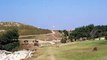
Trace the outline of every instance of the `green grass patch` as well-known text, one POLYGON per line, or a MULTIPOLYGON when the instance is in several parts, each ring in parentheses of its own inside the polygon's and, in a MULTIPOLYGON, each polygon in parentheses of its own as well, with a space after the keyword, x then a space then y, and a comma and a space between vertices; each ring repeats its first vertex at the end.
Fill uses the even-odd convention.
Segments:
POLYGON ((77 42, 74 44, 71 43, 71 44, 59 47, 51 47, 53 48, 48 47, 42 50, 44 51, 43 55, 40 56, 39 59, 34 59, 37 60, 51 60, 47 58, 49 58, 48 54, 52 53, 54 55, 55 59, 56 60, 107 60, 107 41, 105 40, 100 40, 96 41, 81 41, 77 42), (95 47, 99 48, 98 49, 98 51, 93 51, 91 50, 95 47))
POLYGON ((63 46, 59 48, 55 48, 53 48, 53 51, 55 49, 56 53, 56 56, 57 60, 104 60, 104 57, 107 57, 107 41, 103 40, 99 41, 88 41, 78 42, 77 44, 73 44, 72 46, 72 44, 68 46, 63 46), (97 47, 98 49, 98 51, 92 51, 93 47, 97 47))

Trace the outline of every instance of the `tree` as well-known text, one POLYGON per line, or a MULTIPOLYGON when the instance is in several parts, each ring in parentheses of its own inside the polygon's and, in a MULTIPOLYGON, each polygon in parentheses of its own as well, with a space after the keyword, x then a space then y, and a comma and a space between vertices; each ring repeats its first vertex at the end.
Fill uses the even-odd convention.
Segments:
POLYGON ((15 27, 10 28, 12 29, 7 30, 7 31, 2 33, 1 35, 0 33, 0 45, 3 47, 0 47, 0 49, 2 49, 9 50, 9 51, 13 49, 14 49, 14 48, 19 46, 19 42, 18 37, 19 39, 18 29, 15 27))
POLYGON ((59 30, 59 31, 62 35, 63 39, 62 37, 61 43, 66 43, 66 42, 69 38, 69 32, 66 30, 59 30))
POLYGON ((66 43, 67 41, 67 39, 66 38, 62 38, 61 41, 61 43, 66 43))
POLYGON ((70 30, 69 38, 72 43, 73 41, 74 36, 73 36, 71 31, 70 30))
POLYGON ((65 39, 68 40, 74 41, 75 40, 76 41, 82 39, 83 40, 87 40, 85 39, 89 40, 93 40, 91 39, 95 40, 95 38, 99 38, 99 41, 101 37, 107 37, 107 25, 99 25, 95 26, 92 24, 89 25, 76 28, 74 29, 76 30, 70 31, 65 30, 61 31, 58 31, 62 33, 63 39, 64 41, 65 39))

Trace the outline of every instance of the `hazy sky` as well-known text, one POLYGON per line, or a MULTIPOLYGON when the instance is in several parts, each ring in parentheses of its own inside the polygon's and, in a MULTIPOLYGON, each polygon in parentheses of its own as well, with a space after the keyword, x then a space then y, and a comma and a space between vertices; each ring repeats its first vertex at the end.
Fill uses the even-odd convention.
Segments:
POLYGON ((78 27, 84 25, 92 24, 98 25, 100 25, 98 24, 103 25, 107 24, 107 0, 0 0, 0 21, 6 21, 19 22, 35 26, 48 29, 75 29, 73 28, 78 27))

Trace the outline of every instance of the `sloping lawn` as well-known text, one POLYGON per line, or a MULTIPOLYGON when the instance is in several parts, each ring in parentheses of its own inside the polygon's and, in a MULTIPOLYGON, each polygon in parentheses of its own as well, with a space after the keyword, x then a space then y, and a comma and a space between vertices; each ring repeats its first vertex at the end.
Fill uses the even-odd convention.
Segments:
POLYGON ((59 48, 54 48, 53 47, 53 51, 55 49, 55 53, 57 53, 55 55, 57 60, 107 60, 107 41, 105 40, 101 40, 99 41, 86 41, 75 43, 77 44, 72 44, 67 46, 63 46, 59 48), (93 48, 96 47, 99 49, 97 51, 93 51, 93 48))
POLYGON ((107 41, 105 40, 100 40, 98 41, 85 41, 77 42, 74 44, 72 44, 72 43, 65 46, 55 47, 50 47, 42 48, 41 52, 42 50, 42 55, 36 58, 29 59, 32 60, 53 60, 53 59, 50 58, 52 55, 54 58, 54 60, 106 60, 107 60, 107 41), (96 47, 99 49, 97 51, 93 51, 93 48, 96 47))

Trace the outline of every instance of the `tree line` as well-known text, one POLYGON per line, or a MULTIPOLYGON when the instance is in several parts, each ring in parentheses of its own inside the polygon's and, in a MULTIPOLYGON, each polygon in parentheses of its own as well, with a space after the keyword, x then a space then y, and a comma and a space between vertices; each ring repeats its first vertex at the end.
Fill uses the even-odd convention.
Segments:
POLYGON ((74 41, 81 40, 95 40, 95 38, 99 38, 100 41, 101 37, 105 37, 107 40, 107 25, 98 25, 96 26, 92 24, 89 25, 76 28, 74 29, 76 30, 70 31, 64 30, 60 31, 62 30, 58 31, 62 34, 63 37, 61 41, 64 42, 66 42, 66 40, 74 41))

